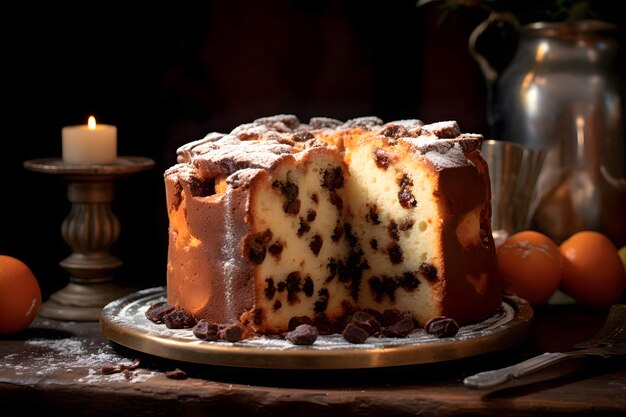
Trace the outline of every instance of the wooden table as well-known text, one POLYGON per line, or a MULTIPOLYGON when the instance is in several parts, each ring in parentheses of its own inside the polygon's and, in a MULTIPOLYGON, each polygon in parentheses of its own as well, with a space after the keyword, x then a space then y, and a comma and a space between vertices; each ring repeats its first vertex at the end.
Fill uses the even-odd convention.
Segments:
POLYGON ((565 362, 495 389, 473 391, 462 384, 464 377, 483 371, 503 367, 546 351, 567 351, 574 344, 594 334, 604 323, 607 312, 567 305, 537 308, 527 340, 514 348, 486 355, 442 363, 394 368, 332 371, 284 371, 217 367, 179 362, 142 354, 112 343, 101 335, 98 323, 57 321, 38 317, 25 332, 0 338, 0 416, 42 415, 47 416, 194 416, 198 415, 259 416, 337 416, 478 415, 499 416, 594 415, 626 415, 626 358, 601 359, 595 358, 565 362), (102 373, 102 366, 131 365, 136 358, 140 361, 137 369, 107 375, 102 373), (187 379, 171 379, 166 374, 178 368, 186 373, 187 379))

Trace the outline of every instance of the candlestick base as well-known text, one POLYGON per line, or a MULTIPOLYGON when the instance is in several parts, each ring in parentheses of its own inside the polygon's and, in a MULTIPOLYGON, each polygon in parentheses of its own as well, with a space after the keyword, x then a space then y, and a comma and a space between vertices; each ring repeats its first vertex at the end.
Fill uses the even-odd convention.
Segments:
POLYGON ((98 321, 103 307, 109 303, 125 295, 132 293, 134 289, 127 289, 111 282, 96 284, 83 285, 75 282, 70 282, 67 286, 51 295, 48 300, 41 305, 38 315, 45 318, 49 318, 61 320, 80 321, 98 321))
POLYGON ((121 286, 114 282, 114 271, 122 265, 122 261, 110 254, 109 250, 119 237, 120 231, 119 221, 112 211, 110 204, 114 197, 114 180, 127 175, 152 168, 155 162, 151 159, 139 157, 118 157, 114 163, 97 165, 83 165, 69 164, 60 159, 53 158, 30 160, 24 163, 25 168, 37 172, 60 175, 68 180, 67 197, 73 206, 62 224, 61 230, 64 241, 72 248, 72 254, 58 264, 70 273, 69 283, 66 287, 53 294, 42 304, 38 313, 41 317, 74 321, 98 321, 102 310, 108 303, 132 291, 121 286))

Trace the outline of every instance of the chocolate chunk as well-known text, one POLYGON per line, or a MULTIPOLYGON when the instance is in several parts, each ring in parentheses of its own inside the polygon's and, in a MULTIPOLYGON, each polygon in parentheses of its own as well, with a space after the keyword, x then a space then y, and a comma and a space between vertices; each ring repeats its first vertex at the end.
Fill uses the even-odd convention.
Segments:
POLYGON ((163 321, 166 326, 171 329, 183 329, 190 328, 194 327, 197 323, 195 318, 183 310, 175 310, 163 316, 163 321))
POLYGON ((438 316, 429 320, 424 327, 424 330, 428 333, 440 338, 451 337, 457 334, 459 330, 459 325, 454 319, 443 316, 438 316))
POLYGON ((145 313, 146 317, 151 321, 158 324, 163 324, 163 317, 168 314, 174 311, 174 307, 165 301, 158 301, 151 304, 148 308, 145 313))
POLYGON ((342 333, 343 338, 347 341, 351 343, 358 344, 364 343, 367 339, 369 337, 369 333, 365 330, 352 323, 348 323, 342 333))
POLYGON ((382 315, 381 324, 384 326, 390 326, 399 322, 406 317, 400 310, 394 309, 388 309, 383 311, 382 315))
POLYGON ((226 326, 218 331, 218 338, 225 340, 232 343, 240 341, 243 338, 244 330, 240 325, 236 324, 232 324, 227 326, 226 326))
POLYGON ((202 340, 210 341, 214 341, 218 339, 219 325, 215 323, 211 323, 203 319, 198 321, 196 325, 191 329, 195 337, 202 340))
POLYGON ((351 318, 350 322, 366 331, 370 335, 372 335, 379 331, 380 327, 380 324, 376 318, 372 315, 363 311, 357 311, 351 318))
POLYGON ((317 328, 311 325, 307 324, 301 324, 291 331, 286 334, 286 339, 293 344, 298 345, 312 345, 316 341, 319 334, 317 328))
POLYGON ((408 316, 404 316, 401 320, 396 323, 385 328, 381 329, 381 334, 386 337, 392 337, 397 338, 406 337, 410 332, 414 330, 415 326, 413 318, 408 316))
POLYGON ((185 372, 178 368, 174 369, 176 370, 171 371, 167 371, 165 374, 167 378, 172 379, 179 380, 183 380, 187 378, 187 374, 185 372))

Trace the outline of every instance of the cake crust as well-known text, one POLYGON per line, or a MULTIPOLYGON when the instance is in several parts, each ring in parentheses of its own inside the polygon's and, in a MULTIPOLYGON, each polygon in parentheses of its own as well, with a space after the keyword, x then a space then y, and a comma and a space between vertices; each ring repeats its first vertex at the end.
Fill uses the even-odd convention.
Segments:
POLYGON ((166 202, 170 222, 167 279, 167 301, 197 318, 219 323, 241 322, 255 333, 283 333, 294 319, 306 317, 328 332, 336 331, 357 309, 385 310, 396 309, 411 313, 420 326, 436 316, 450 317, 462 324, 484 319, 498 308, 502 299, 495 269, 495 247, 491 233, 489 172, 480 152, 482 135, 462 133, 454 120, 424 125, 420 120, 403 120, 387 123, 373 116, 343 121, 318 116, 305 124, 292 115, 277 115, 241 125, 228 134, 214 133, 178 148, 177 164, 165 172, 166 202))

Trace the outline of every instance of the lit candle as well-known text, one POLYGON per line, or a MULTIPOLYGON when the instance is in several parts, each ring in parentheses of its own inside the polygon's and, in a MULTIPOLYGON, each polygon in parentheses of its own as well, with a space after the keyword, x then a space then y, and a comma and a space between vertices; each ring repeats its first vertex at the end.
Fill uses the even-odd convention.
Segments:
POLYGON ((86 165, 97 164, 105 164, 114 162, 117 157, 117 127, 112 125, 96 124, 95 116, 90 116, 87 125, 83 125, 67 126, 62 128, 62 158, 64 162, 71 164, 82 164, 86 165))

